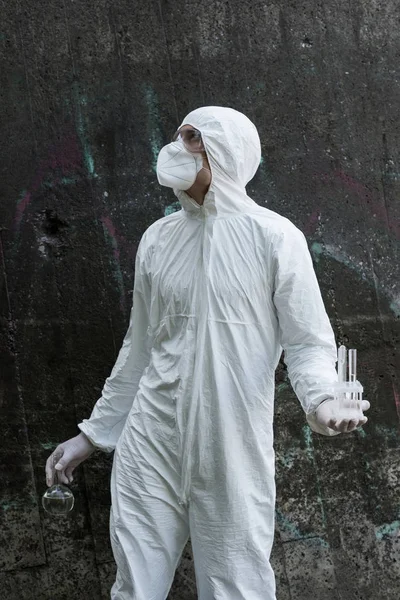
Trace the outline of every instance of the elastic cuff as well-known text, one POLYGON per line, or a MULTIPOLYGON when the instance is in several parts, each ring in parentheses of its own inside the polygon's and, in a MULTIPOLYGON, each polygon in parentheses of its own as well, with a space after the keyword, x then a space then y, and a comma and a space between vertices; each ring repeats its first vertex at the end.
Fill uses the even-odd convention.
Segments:
POLYGON ((110 448, 99 443, 95 440, 93 432, 92 433, 90 429, 86 423, 82 422, 77 425, 78 427, 81 431, 96 448, 97 449, 107 453, 111 453, 114 449, 115 448, 110 448))
POLYGON ((334 397, 331 395, 322 395, 322 400, 320 399, 314 400, 314 401, 310 407, 305 411, 306 415, 315 415, 317 408, 322 404, 326 402, 334 400, 334 397))

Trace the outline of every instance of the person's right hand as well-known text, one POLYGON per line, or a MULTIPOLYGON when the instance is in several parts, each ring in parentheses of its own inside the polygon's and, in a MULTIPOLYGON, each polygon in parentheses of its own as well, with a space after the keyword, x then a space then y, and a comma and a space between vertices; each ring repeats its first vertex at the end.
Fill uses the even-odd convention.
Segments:
POLYGON ((57 476, 58 482, 66 484, 73 482, 72 474, 75 468, 85 460, 90 457, 96 448, 82 432, 78 435, 60 444, 59 444, 47 460, 45 469, 46 475, 46 482, 49 488, 52 486, 55 480, 55 471, 57 471, 57 476))

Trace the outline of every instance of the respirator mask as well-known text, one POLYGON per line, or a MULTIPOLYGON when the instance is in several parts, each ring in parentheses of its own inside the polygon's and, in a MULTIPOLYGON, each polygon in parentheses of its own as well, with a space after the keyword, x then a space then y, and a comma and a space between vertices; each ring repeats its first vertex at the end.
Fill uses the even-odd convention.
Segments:
POLYGON ((203 165, 203 157, 201 153, 205 151, 200 131, 194 128, 180 131, 176 133, 171 143, 163 147, 159 154, 157 162, 157 177, 160 185, 180 190, 188 190, 195 183, 198 172, 202 169, 208 170, 203 165))

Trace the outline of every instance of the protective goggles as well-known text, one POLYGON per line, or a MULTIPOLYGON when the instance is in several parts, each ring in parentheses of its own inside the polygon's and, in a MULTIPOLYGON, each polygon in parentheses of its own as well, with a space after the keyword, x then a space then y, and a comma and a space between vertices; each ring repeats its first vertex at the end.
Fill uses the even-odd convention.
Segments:
POLYGON ((172 139, 173 142, 180 140, 182 141, 188 151, 193 153, 206 151, 205 149, 200 131, 194 128, 190 129, 183 129, 177 131, 174 135, 172 139))

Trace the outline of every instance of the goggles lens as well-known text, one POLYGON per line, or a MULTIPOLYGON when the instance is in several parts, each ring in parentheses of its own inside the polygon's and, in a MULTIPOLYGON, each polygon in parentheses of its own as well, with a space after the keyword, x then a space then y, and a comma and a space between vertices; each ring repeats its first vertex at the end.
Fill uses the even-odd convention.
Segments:
POLYGON ((205 150, 200 131, 194 128, 188 129, 178 130, 173 137, 172 141, 174 142, 180 139, 184 144, 187 150, 191 152, 201 152, 205 150))

